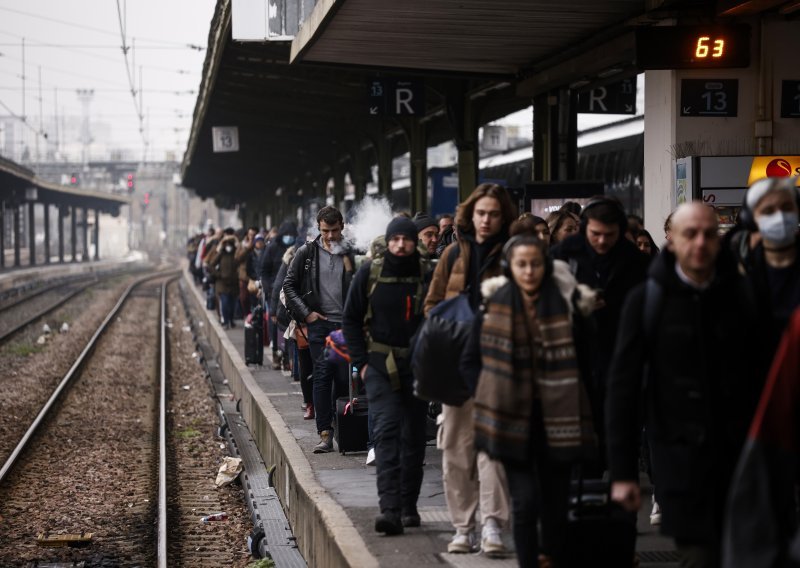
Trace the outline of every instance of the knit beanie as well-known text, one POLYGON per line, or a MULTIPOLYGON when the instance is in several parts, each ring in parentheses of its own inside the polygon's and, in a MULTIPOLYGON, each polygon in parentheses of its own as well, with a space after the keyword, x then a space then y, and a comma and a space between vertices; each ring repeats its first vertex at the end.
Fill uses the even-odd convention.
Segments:
POLYGON ((412 220, 405 217, 396 217, 391 220, 387 227, 385 235, 387 242, 390 240, 393 235, 397 235, 399 234, 405 236, 416 243, 418 240, 418 232, 415 224, 412 220))
POLYGON ((759 201, 769 193, 773 191, 785 191, 794 194, 797 190, 795 186, 797 181, 797 177, 769 177, 758 180, 751 185, 746 194, 745 201, 748 209, 751 211, 758 205, 759 201))
POLYGON ((418 213, 414 216, 413 221, 416 226, 418 233, 431 226, 438 227, 437 222, 431 217, 425 213, 418 213))

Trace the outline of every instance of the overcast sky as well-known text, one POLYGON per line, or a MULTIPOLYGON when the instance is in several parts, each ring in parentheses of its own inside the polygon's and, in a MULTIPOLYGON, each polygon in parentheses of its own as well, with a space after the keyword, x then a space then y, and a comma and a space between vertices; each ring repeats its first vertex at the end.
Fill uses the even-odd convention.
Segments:
POLYGON ((150 159, 163 160, 165 151, 177 151, 177 159, 181 159, 191 124, 215 0, 27 0, 0 0, 0 115, 23 114, 22 79, 22 38, 25 37, 25 114, 32 125, 38 128, 39 114, 39 70, 41 66, 42 103, 45 124, 54 117, 56 96, 59 114, 80 116, 81 108, 76 89, 94 89, 94 97, 91 104, 92 119, 110 123, 114 145, 134 150, 139 156, 144 148, 121 45, 122 41, 117 6, 126 18, 127 44, 136 43, 135 64, 132 51, 128 55, 128 62, 138 87, 140 65, 143 79, 143 110, 149 122, 150 159), (203 47, 200 51, 189 48, 189 44, 203 47))

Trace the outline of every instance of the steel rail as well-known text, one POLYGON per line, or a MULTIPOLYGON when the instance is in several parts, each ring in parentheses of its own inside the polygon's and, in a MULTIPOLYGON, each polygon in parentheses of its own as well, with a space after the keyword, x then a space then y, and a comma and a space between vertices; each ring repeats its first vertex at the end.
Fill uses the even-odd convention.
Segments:
POLYGON ((30 325, 39 319, 58 308, 77 295, 98 283, 98 281, 92 281, 81 287, 74 290, 54 303, 41 310, 32 316, 29 317, 24 321, 10 329, 0 335, 0 342, 2 342, 22 329, 30 325))
POLYGON ((39 288, 28 294, 18 294, 15 299, 1 306, 0 307, 0 313, 8 310, 41 295, 54 290, 57 288, 80 282, 87 280, 97 281, 96 275, 93 274, 88 277, 87 276, 59 281, 52 284, 39 288))
POLYGON ((123 293, 118 301, 100 325, 70 368, 61 380, 47 401, 42 408, 0 470, 0 484, 5 478, 16 462, 19 456, 25 448, 62 393, 83 365, 88 356, 93 350, 100 338, 114 319, 134 289, 146 281, 165 277, 177 271, 171 270, 152 274, 141 278, 132 283, 123 293))
POLYGON ((168 285, 179 277, 177 276, 164 282, 161 289, 160 315, 160 369, 159 390, 160 394, 159 413, 159 446, 158 489, 158 525, 157 564, 158 568, 167 568, 167 451, 166 447, 167 391, 167 356, 168 352, 167 337, 167 322, 168 318, 166 297, 168 285))

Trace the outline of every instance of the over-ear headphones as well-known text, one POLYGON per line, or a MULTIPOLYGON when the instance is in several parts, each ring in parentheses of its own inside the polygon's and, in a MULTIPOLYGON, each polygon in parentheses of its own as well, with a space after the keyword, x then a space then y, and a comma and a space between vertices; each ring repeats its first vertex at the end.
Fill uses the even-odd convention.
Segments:
POLYGON ((512 280, 512 275, 509 256, 515 247, 527 244, 535 246, 539 246, 545 260, 545 278, 553 272, 553 263, 552 259, 547 253, 545 245, 537 236, 526 233, 522 233, 512 237, 503 245, 500 261, 500 265, 503 275, 512 280))
POLYGON ((752 209, 748 203, 750 196, 751 198, 756 191, 762 195, 756 201, 756 203, 765 195, 775 189, 779 188, 781 184, 791 184, 798 210, 800 212, 800 190, 797 186, 797 176, 791 177, 771 177, 763 178, 754 182, 746 192, 742 202, 742 206, 738 218, 741 225, 746 229, 750 231, 759 231, 758 226, 752 209))
POLYGON ((584 206, 581 212, 580 219, 580 232, 585 233, 589 218, 586 212, 603 205, 611 207, 616 218, 613 222, 617 224, 620 228, 620 233, 623 234, 627 231, 628 226, 627 215, 620 202, 615 199, 603 196, 598 196, 590 199, 584 206))

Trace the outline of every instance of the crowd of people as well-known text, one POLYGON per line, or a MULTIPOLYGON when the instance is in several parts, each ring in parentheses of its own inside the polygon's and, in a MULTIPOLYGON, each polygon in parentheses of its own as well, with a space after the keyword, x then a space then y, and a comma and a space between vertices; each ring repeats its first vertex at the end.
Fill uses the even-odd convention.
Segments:
POLYGON ((519 212, 506 189, 494 184, 480 184, 452 215, 398 214, 377 237, 363 262, 343 238, 344 217, 331 205, 318 211, 314 239, 298 241, 298 225, 286 221, 276 230, 209 231, 189 242, 190 265, 225 327, 261 300, 269 306, 274 366, 301 381, 304 417, 315 421, 319 439, 310 451, 323 454, 334 450, 335 398, 347 394, 351 368, 357 370, 369 402, 369 464, 376 465, 380 512, 374 530, 393 536, 420 525, 417 501, 422 483, 429 404, 414 395, 413 345, 419 332, 446 303, 459 299, 475 317, 465 346, 453 345, 467 401, 442 405, 436 442, 442 453, 444 491, 454 534, 447 547, 449 553, 483 552, 490 557, 507 555, 502 533, 512 530, 519 566, 570 566, 569 510, 576 479, 605 479, 611 501, 633 518, 641 506, 640 476, 644 469, 654 489, 651 522, 674 539, 682 567, 788 566, 797 561, 795 471, 800 383, 798 332, 800 328, 800 267, 798 223, 800 200, 795 178, 766 178, 749 187, 736 227, 722 235, 714 209, 702 203, 683 203, 665 219, 662 245, 613 198, 598 196, 582 206, 571 201, 545 218, 519 212), (351 364, 340 365, 325 349, 339 331, 351 364))

